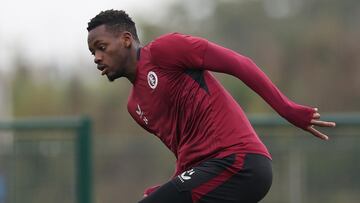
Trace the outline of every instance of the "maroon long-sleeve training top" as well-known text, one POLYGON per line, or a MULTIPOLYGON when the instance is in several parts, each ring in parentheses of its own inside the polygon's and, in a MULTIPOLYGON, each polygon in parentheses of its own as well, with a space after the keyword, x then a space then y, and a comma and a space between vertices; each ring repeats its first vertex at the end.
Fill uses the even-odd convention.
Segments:
POLYGON ((265 74, 248 58, 233 51, 220 46, 201 38, 171 32, 156 39, 141 49, 137 64, 136 77, 128 101, 128 110, 132 117, 145 129, 156 136, 173 152, 177 159, 175 176, 202 161, 212 158, 221 158, 236 153, 254 153, 264 155, 270 158, 270 154, 257 135, 240 106, 209 71, 226 73, 237 77, 264 99, 269 105, 283 117, 296 126, 304 129, 309 125, 314 109, 296 104, 283 95, 265 74))

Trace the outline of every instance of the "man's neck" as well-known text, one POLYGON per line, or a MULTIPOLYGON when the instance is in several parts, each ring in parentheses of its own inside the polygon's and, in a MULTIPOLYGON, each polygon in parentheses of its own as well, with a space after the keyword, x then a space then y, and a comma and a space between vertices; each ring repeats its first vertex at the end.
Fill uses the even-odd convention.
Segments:
POLYGON ((141 47, 139 43, 135 42, 134 41, 131 51, 129 59, 129 70, 126 77, 127 77, 129 81, 130 81, 133 85, 136 79, 136 75, 137 63, 140 59, 140 53, 141 47))

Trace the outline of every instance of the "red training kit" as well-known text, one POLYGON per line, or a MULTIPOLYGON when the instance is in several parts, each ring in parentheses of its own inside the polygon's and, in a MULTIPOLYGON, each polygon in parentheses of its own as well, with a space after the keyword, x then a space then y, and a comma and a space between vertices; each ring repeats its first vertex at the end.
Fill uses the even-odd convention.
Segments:
POLYGON ((235 153, 252 153, 264 155, 270 158, 270 154, 255 132, 240 106, 209 71, 226 73, 237 77, 264 99, 267 103, 283 117, 296 126, 305 129, 310 123, 314 110, 309 107, 299 105, 286 98, 269 79, 250 59, 231 50, 227 49, 201 38, 175 33, 171 33, 158 38, 141 49, 137 64, 136 76, 128 103, 128 110, 132 117, 144 128, 155 135, 173 152, 177 159, 175 176, 205 160, 212 158, 222 158, 235 153))

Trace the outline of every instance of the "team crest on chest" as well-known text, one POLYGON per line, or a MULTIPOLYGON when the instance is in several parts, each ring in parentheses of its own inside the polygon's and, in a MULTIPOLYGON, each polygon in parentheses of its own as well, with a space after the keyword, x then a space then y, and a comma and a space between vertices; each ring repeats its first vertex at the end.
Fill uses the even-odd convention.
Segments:
POLYGON ((154 73, 156 72, 150 71, 147 76, 148 83, 151 88, 154 89, 157 87, 158 82, 158 78, 156 74, 154 73))

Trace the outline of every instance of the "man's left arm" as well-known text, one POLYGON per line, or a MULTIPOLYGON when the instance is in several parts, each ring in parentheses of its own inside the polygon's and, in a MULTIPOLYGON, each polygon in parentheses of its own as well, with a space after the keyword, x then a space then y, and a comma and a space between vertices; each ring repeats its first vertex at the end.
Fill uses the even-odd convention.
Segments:
POLYGON ((220 46, 213 43, 209 42, 204 54, 203 61, 203 68, 212 71, 230 74, 238 78, 259 95, 276 111, 287 120, 294 125, 305 130, 322 139, 327 140, 329 137, 315 129, 314 126, 327 127, 334 127, 336 123, 323 121, 320 120, 320 115, 317 108, 313 108, 297 104, 286 97, 273 83, 259 67, 250 59, 233 51, 220 46))

